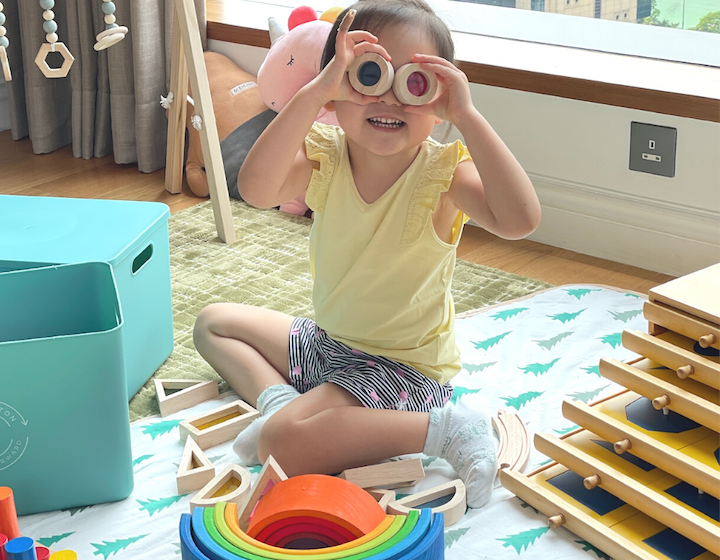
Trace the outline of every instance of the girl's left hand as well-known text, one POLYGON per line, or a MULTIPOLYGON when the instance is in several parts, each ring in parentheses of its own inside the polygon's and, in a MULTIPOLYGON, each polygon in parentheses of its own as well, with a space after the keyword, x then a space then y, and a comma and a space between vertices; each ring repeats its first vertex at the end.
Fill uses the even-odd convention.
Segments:
POLYGON ((424 105, 416 106, 404 105, 404 112, 419 114, 433 114, 442 119, 457 125, 470 112, 475 111, 470 92, 468 79, 466 75, 453 64, 442 57, 431 55, 415 54, 411 62, 420 63, 422 68, 435 73, 441 86, 442 93, 432 101, 424 105))

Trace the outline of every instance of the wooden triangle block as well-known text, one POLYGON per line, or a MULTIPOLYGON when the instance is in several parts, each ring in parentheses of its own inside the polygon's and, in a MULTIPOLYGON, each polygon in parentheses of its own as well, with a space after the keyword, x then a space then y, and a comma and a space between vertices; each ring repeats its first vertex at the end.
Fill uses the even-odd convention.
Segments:
POLYGON ((188 419, 179 422, 179 434, 182 442, 188 437, 195 440, 199 447, 204 450, 233 439, 255 419, 259 416, 259 412, 244 401, 238 400, 188 419))
POLYGON ((219 397, 218 382, 214 380, 206 381, 174 379, 154 379, 157 399, 161 416, 164 417, 184 409, 189 408, 207 400, 219 397), (167 394, 167 390, 177 390, 171 394, 167 394))
POLYGON ((455 480, 388 503, 387 514, 400 515, 407 515, 410 509, 421 508, 423 505, 448 495, 454 494, 450 501, 439 506, 431 508, 433 513, 444 513, 444 526, 446 527, 454 524, 463 517, 467 509, 466 500, 466 489, 464 484, 460 479, 455 480))
POLYGON ((387 507, 391 502, 395 501, 396 495, 395 490, 382 489, 380 488, 376 489, 370 488, 365 490, 376 499, 383 510, 383 511, 387 512, 387 507))
POLYGON ((258 501, 268 491, 276 484, 288 478, 282 469, 272 456, 268 457, 253 486, 250 493, 239 510, 239 527, 247 533, 248 525, 258 501))
POLYGON ((246 496, 250 488, 250 473, 245 469, 238 465, 231 464, 226 466, 218 475, 209 482, 192 498, 190 504, 191 514, 195 507, 211 507, 220 502, 237 503, 241 502, 246 496))
POLYGON ((215 476, 215 468, 211 462, 192 438, 186 440, 185 446, 176 477, 178 493, 185 494, 200 489, 211 481, 215 476))

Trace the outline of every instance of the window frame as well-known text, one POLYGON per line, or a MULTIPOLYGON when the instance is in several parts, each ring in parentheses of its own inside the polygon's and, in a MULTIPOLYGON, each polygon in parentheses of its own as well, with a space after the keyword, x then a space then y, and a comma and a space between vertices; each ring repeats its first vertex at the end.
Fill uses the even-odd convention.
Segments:
MULTIPOLYGON (((453 35, 456 45, 458 67, 464 71, 472 83, 619 107, 720 123, 720 69, 709 65, 675 62, 523 40, 455 31, 453 35)), ((267 19, 270 15, 280 19, 292 9, 245 0, 206 0, 207 34, 210 39, 264 48, 270 47, 267 19)), ((505 17, 512 17, 515 10, 491 6, 481 6, 485 9, 503 10, 505 17)), ((522 10, 515 11, 538 16, 563 16, 522 10)), ((695 33, 664 29, 655 29, 661 32, 695 33)), ((603 22, 612 25, 618 25, 613 22, 603 22)))

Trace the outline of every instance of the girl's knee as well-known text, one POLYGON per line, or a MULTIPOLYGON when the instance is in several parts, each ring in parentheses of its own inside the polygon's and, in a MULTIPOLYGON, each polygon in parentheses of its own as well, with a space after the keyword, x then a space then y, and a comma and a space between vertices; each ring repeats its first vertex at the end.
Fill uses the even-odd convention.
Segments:
POLYGON ((304 442, 305 435, 302 420, 287 414, 282 414, 282 410, 270 416, 263 426, 258 441, 258 456, 263 464, 270 454, 282 465, 289 468, 294 463, 293 459, 305 446, 304 442))

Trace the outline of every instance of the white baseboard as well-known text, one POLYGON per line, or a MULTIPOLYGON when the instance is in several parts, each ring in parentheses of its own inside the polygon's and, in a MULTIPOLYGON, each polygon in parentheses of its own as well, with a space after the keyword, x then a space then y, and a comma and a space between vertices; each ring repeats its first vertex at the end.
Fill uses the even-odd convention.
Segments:
POLYGON ((529 174, 544 210, 540 226, 529 238, 534 241, 613 261, 675 276, 681 276, 716 263, 720 262, 720 213, 687 206, 646 199, 620 192, 534 174, 529 174))

